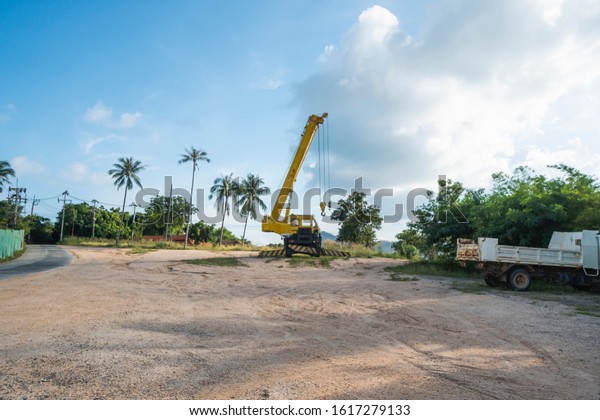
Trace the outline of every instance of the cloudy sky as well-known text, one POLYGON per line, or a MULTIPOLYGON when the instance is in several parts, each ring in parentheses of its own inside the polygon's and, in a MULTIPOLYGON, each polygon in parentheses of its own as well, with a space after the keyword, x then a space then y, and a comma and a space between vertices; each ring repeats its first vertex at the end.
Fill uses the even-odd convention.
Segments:
MULTIPOLYGON (((396 204, 406 205, 409 190, 434 187, 439 174, 473 187, 488 187, 492 172, 509 171, 522 164, 553 175, 545 166, 562 162, 600 178, 600 0, 394 1, 333 0, 318 2, 296 1, 222 1, 140 2, 0 1, 0 160, 9 160, 30 197, 43 198, 35 212, 53 219, 60 208, 55 196, 68 189, 74 202, 97 199, 108 207, 123 200, 106 172, 120 156, 133 156, 148 166, 141 176, 144 186, 164 191, 164 176, 173 176, 174 187, 189 188, 191 167, 176 164, 186 146, 205 149, 212 162, 201 164, 195 185, 207 190, 218 175, 258 173, 273 190, 279 187, 308 115, 329 112, 331 186, 349 189, 360 176, 365 189, 391 188, 395 195, 383 199, 383 212, 389 215, 396 204)), ((316 147, 308 157, 297 184, 300 193, 319 184, 316 147)), ((259 243, 274 242, 273 234, 261 234, 259 222, 249 226, 249 238, 259 243)), ((403 228, 407 218, 385 225, 379 238, 390 239, 403 228)), ((244 226, 229 219, 228 227, 239 235, 244 226)), ((213 203, 207 201, 205 214, 214 216, 213 203)))

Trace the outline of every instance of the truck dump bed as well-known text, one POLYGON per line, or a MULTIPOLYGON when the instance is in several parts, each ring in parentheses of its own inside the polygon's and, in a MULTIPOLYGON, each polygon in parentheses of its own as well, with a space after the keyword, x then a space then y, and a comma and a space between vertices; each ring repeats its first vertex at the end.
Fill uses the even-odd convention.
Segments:
POLYGON ((563 267, 584 268, 598 270, 600 255, 598 250, 599 236, 597 231, 585 231, 581 232, 554 232, 548 248, 540 248, 500 245, 497 238, 478 238, 477 243, 467 239, 459 239, 457 249, 457 260, 462 261, 494 262, 516 264, 538 265, 563 267))
POLYGON ((560 250, 543 248, 536 248, 512 246, 496 245, 496 257, 495 261, 500 262, 516 263, 534 265, 564 266, 573 267, 582 267, 582 256, 581 252, 575 251, 560 250))

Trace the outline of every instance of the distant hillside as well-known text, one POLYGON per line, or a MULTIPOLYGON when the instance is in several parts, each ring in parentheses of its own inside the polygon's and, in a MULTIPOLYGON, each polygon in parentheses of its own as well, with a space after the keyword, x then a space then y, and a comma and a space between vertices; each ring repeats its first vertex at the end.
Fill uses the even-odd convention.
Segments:
POLYGON ((328 240, 335 241, 336 239, 336 235, 334 235, 328 232, 322 231, 321 232, 322 240, 324 241, 328 240))
MULTIPOLYGON (((393 248, 392 247, 392 242, 383 240, 378 242, 377 246, 376 244, 376 249, 381 246, 381 252, 387 254, 391 254, 395 252, 393 248)), ((328 232, 323 231, 321 232, 322 238, 322 240, 325 241, 329 240, 334 241, 336 240, 336 235, 332 234, 328 232)))

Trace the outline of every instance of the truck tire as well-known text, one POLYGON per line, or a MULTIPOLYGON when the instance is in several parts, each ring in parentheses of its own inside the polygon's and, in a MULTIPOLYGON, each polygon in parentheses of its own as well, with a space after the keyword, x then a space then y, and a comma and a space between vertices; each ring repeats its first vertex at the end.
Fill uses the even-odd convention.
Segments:
POLYGON ((525 269, 521 268, 516 269, 512 270, 509 276, 509 284, 511 288, 515 291, 526 291, 530 288, 532 279, 531 277, 531 273, 525 269))

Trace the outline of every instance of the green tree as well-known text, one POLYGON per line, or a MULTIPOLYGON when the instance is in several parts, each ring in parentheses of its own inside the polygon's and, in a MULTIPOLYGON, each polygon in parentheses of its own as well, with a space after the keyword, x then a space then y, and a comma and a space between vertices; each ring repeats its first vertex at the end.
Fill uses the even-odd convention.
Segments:
POLYGON ((244 245, 246 229, 249 217, 256 221, 260 210, 266 211, 267 207, 260 197, 264 195, 270 194, 270 189, 264 186, 264 180, 257 175, 252 174, 248 174, 246 178, 241 181, 239 186, 238 196, 234 206, 239 209, 240 215, 245 218, 244 229, 242 239, 242 245, 244 245))
POLYGON ((381 228, 382 219, 379 214, 380 209, 367 203, 365 194, 354 190, 347 199, 338 201, 338 208, 334 210, 331 216, 332 219, 340 222, 340 226, 336 240, 340 242, 350 242, 360 244, 368 247, 373 248, 376 243, 376 231, 381 228))
POLYGON ((30 244, 47 244, 56 242, 54 235, 54 225, 50 219, 36 215, 29 215, 24 218, 25 227, 25 236, 30 244))
POLYGON ((14 215, 16 210, 19 215, 23 213, 24 209, 23 205, 18 204, 15 210, 15 203, 7 200, 2 200, 0 203, 0 228, 23 229, 24 227, 23 219, 17 216, 17 226, 14 225, 14 215))
POLYGON ((481 205, 483 197, 483 190, 471 190, 465 191, 461 183, 441 178, 438 182, 438 195, 429 190, 427 202, 414 211, 415 220, 408 223, 409 229, 414 230, 425 242, 420 251, 431 259, 453 259, 456 248, 456 237, 472 237, 477 227, 477 208, 481 205))
POLYGON ((554 231, 579 231, 585 229, 600 229, 600 217, 597 210, 600 202, 600 189, 596 179, 568 166, 561 164, 549 166, 560 171, 560 176, 552 178, 537 174, 528 167, 518 167, 511 176, 501 173, 493 174, 493 187, 480 209, 477 236, 498 237, 501 243, 525 246, 546 247, 554 231))
POLYGON ((209 225, 202 221, 190 225, 189 236, 196 244, 203 243, 214 243, 218 238, 218 234, 215 229, 213 225, 209 225))
POLYGON ((183 196, 174 196, 171 203, 171 208, 169 214, 169 197, 161 196, 157 196, 152 198, 142 217, 143 229, 144 234, 151 235, 165 235, 168 222, 171 235, 177 235, 183 233, 186 224, 188 212, 188 205, 183 196))
POLYGON ((198 163, 202 161, 210 162, 206 152, 200 149, 196 149, 194 146, 189 149, 185 149, 185 153, 181 155, 183 157, 177 162, 180 164, 190 162, 192 162, 193 166, 191 185, 190 194, 190 201, 189 205, 188 218, 186 222, 186 227, 184 249, 187 245, 189 233, 189 226, 191 222, 193 201, 194 189, 194 184, 195 172, 198 167, 198 163))
POLYGON ((222 239, 233 243, 237 243, 241 240, 234 235, 228 229, 224 228, 222 233, 220 229, 216 229, 213 225, 209 225, 202 221, 200 221, 190 226, 190 238, 194 240, 196 244, 203 243, 208 243, 217 244, 222 235, 222 239))
POLYGON ((233 172, 228 175, 222 175, 214 180, 213 186, 211 187, 210 192, 209 199, 216 198, 215 205, 218 210, 222 212, 222 218, 221 231, 219 239, 219 247, 222 243, 225 216, 229 214, 230 208, 229 199, 231 198, 235 202, 239 188, 239 184, 236 179, 233 178, 233 172))
MULTIPOLYGON (((102 206, 97 209, 96 216, 96 220, 95 237, 101 238, 116 239, 120 232, 126 237, 128 234, 128 228, 121 225, 122 217, 120 209, 116 208, 106 209, 102 206)), ((127 218, 127 213, 125 215, 127 218)))
MULTIPOLYGON (((84 237, 91 237, 93 226, 93 215, 94 211, 93 207, 86 203, 81 203, 75 204, 71 203, 65 205, 65 232, 71 233, 75 236, 84 237)), ((121 227, 121 218, 120 209, 117 208, 107 209, 102 206, 96 208, 95 237, 100 238, 115 239, 121 227)), ((56 220, 54 226, 56 237, 59 238, 62 220, 62 210, 57 213, 56 220)), ((122 232, 124 236, 130 235, 130 231, 128 226, 124 226, 122 232)), ((127 220, 130 217, 127 211, 124 216, 127 220)))
POLYGON ((396 241, 392 243, 392 247, 399 255, 412 260, 422 255, 426 256, 429 249, 426 244, 425 239, 422 234, 413 228, 409 228, 395 235, 396 241))
POLYGON ((107 172, 115 180, 113 184, 117 186, 117 190, 124 186, 125 186, 121 217, 121 227, 117 234, 116 243, 119 244, 123 223, 124 225, 125 208, 127 193, 128 190, 132 189, 134 184, 135 184, 142 188, 141 182, 137 173, 146 168, 140 161, 134 160, 133 156, 128 158, 119 158, 117 163, 112 166, 114 167, 107 172))
POLYGON ((0 193, 4 191, 3 190, 4 183, 10 184, 10 178, 8 177, 15 177, 15 173, 13 169, 11 167, 9 162, 7 161, 0 161, 0 193))
POLYGON ((440 181, 438 195, 430 194, 426 203, 414 212, 418 219, 407 224, 424 238, 429 258, 454 259, 457 238, 495 237, 503 244, 536 247, 547 247, 553 231, 580 231, 586 229, 600 230, 600 187, 596 179, 564 164, 549 166, 558 170, 560 175, 553 178, 538 174, 526 167, 518 167, 512 174, 496 173, 492 175, 493 186, 489 194, 482 190, 464 190, 461 184, 450 181, 440 181))
POLYGON ((14 204, 13 204, 7 200, 2 200, 0 203, 0 228, 2 229, 7 228, 10 223, 12 223, 12 215, 14 211, 14 204))

